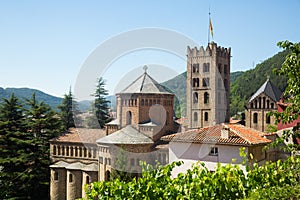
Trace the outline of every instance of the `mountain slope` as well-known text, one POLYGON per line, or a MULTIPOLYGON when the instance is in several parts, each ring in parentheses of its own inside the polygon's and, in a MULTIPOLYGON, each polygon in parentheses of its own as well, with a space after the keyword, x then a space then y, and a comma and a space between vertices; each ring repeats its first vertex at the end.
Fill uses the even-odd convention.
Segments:
POLYGON ((289 53, 286 51, 282 51, 270 58, 257 65, 254 69, 248 70, 236 79, 231 85, 231 92, 230 96, 231 100, 231 115, 244 111, 244 105, 249 99, 259 88, 267 79, 269 76, 272 83, 282 91, 283 91, 286 86, 287 79, 285 77, 276 75, 273 71, 275 69, 279 69, 284 61, 286 56, 289 53))
POLYGON ((8 88, 4 89, 0 87, 0 100, 2 101, 3 98, 8 98, 10 97, 12 93, 21 100, 28 99, 30 99, 33 93, 35 93, 37 101, 43 101, 50 106, 55 109, 57 109, 57 106, 62 103, 62 98, 56 97, 45 93, 39 90, 27 88, 8 88))
MULTIPOLYGON (((277 75, 272 72, 275 68, 280 68, 285 59, 288 52, 284 51, 279 53, 259 64, 253 69, 242 72, 240 71, 231 73, 231 80, 230 78, 231 86, 231 95, 230 93, 231 105, 230 103, 231 116, 239 112, 244 112, 244 106, 246 102, 266 80, 269 75, 270 79, 274 85, 278 87, 282 92, 286 85, 286 78, 277 75)), ((186 102, 186 72, 185 72, 161 84, 173 91, 173 92, 178 100, 175 104, 175 108, 176 116, 179 116, 181 108, 181 114, 185 116, 186 102)))

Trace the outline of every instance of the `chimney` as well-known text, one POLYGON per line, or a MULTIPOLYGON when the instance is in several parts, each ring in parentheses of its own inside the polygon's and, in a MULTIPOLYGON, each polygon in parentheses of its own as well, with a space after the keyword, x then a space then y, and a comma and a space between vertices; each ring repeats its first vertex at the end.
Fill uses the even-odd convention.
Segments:
POLYGON ((229 128, 224 126, 221 131, 221 138, 224 139, 228 139, 229 138, 229 134, 230 130, 229 128))

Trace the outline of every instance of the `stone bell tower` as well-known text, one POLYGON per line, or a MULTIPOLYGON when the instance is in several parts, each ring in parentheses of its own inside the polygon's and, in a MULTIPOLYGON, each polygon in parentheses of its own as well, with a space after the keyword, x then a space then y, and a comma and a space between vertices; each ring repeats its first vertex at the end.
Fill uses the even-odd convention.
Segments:
POLYGON ((198 50, 197 47, 192 48, 187 47, 187 113, 188 122, 187 126, 189 129, 200 128, 217 124, 228 122, 230 117, 230 67, 231 49, 218 46, 212 41, 205 49, 202 45, 198 50))

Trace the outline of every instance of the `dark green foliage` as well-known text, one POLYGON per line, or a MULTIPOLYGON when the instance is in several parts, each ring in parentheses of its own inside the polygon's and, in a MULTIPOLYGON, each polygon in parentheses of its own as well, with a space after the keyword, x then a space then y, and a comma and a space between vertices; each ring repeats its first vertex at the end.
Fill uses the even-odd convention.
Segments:
POLYGON ((175 116, 178 117, 185 116, 186 112, 186 76, 187 76, 186 72, 185 72, 181 74, 161 84, 165 87, 171 92, 176 95, 175 96, 174 106, 175 116))
POLYGON ((235 81, 231 83, 231 91, 230 96, 231 102, 230 106, 231 112, 231 117, 238 112, 241 112, 245 110, 244 106, 250 98, 259 88, 267 79, 269 76, 272 83, 282 91, 283 91, 286 86, 287 79, 283 76, 279 76, 271 72, 275 69, 279 69, 284 61, 285 57, 288 53, 288 51, 280 52, 272 57, 257 65, 256 65, 255 69, 248 70, 238 77, 235 81))
POLYGON ((38 102, 33 94, 31 99, 26 99, 26 105, 22 106, 17 98, 13 96, 8 100, 4 99, 0 109, 0 165, 2 169, 0 173, 1 178, 0 193, 0 199, 6 198, 35 199, 47 199, 48 195, 50 175, 49 168, 50 161, 49 156, 49 140, 58 135, 61 131, 61 124, 57 115, 48 105, 43 102, 38 102))
POLYGON ((241 71, 237 71, 235 72, 231 72, 230 75, 230 83, 232 83, 245 72, 241 71))
MULTIPOLYGON (((285 59, 285 57, 288 53, 287 51, 280 52, 272 57, 257 65, 256 65, 255 69, 248 70, 244 72, 232 72, 230 75, 231 88, 230 95, 230 115, 233 116, 240 112, 244 112, 246 103, 249 99, 266 80, 270 76, 272 83, 282 91, 283 91, 286 85, 287 80, 284 76, 280 76, 273 73, 272 74, 272 70, 280 68, 285 59)), ((175 94, 179 101, 175 104, 175 108, 176 116, 180 117, 180 114, 185 116, 186 106, 186 72, 185 72, 161 84, 168 88, 175 94)))
MULTIPOLYGON (((78 104, 74 99, 74 98, 71 91, 71 89, 68 94, 65 94, 61 104, 58 107, 60 111, 59 116, 60 114, 61 122, 62 120, 64 130, 67 130, 72 127, 75 127, 75 117, 80 113, 79 111, 78 104)), ((79 120, 78 117, 76 119, 79 120)), ((81 123, 76 123, 79 124, 81 123)))
POLYGON ((128 182, 121 181, 117 179, 113 181, 105 182, 95 182, 86 188, 88 199, 93 199, 97 197, 100 199, 240 199, 257 196, 265 198, 268 193, 272 199, 276 199, 275 192, 271 195, 271 191, 277 188, 286 192, 281 194, 286 200, 289 197, 300 197, 296 189, 292 190, 290 196, 284 187, 290 188, 294 187, 299 189, 300 173, 300 157, 290 157, 285 162, 280 161, 273 163, 268 163, 264 166, 253 165, 251 171, 248 167, 248 175, 237 165, 233 165, 229 164, 225 166, 218 165, 215 172, 210 172, 203 164, 199 163, 195 165, 185 173, 181 173, 176 177, 171 177, 171 171, 177 166, 181 165, 181 162, 177 162, 164 166, 159 166, 153 167, 144 163, 142 177, 136 180, 135 178, 128 182))
MULTIPOLYGON (((274 115, 277 123, 280 122, 284 124, 290 123, 299 118, 299 114, 300 106, 300 78, 299 80, 300 74, 300 43, 292 43, 288 41, 283 42, 279 42, 278 45, 283 48, 288 52, 290 52, 285 58, 285 60, 282 65, 281 69, 274 69, 275 73, 281 76, 288 78, 287 82, 287 86, 284 92, 284 100, 287 105, 285 111, 280 113, 278 112, 272 112, 272 115, 274 115)), ((296 124, 291 131, 285 131, 283 135, 283 139, 294 138, 292 139, 300 138, 300 126, 296 124)), ((300 145, 296 144, 291 144, 288 146, 291 151, 300 149, 300 145)))
POLYGON ((106 96, 108 95, 108 91, 104 88, 105 84, 105 82, 102 77, 100 77, 97 82, 96 90, 94 94, 93 95, 95 98, 93 106, 92 104, 93 109, 93 113, 94 112, 98 122, 98 124, 93 123, 89 125, 92 128, 99 128, 104 128, 104 125, 110 120, 109 111, 109 100, 107 100, 106 96))
POLYGON ((26 197, 27 195, 26 173, 28 172, 27 163, 28 159, 28 155, 30 152, 29 134, 25 132, 25 125, 24 120, 23 109, 18 99, 12 94, 9 99, 3 99, 0 109, 0 164, 1 168, 0 175, 0 200, 9 197, 26 197))

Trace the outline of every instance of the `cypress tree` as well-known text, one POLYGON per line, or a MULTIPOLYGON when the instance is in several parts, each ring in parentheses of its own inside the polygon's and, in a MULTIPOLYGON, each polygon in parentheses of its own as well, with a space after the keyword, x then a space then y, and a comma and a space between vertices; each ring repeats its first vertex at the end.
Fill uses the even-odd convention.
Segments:
MULTIPOLYGON (((60 116, 63 126, 64 129, 67 130, 72 127, 75 127, 75 118, 77 114, 79 114, 78 104, 77 103, 74 99, 73 95, 70 89, 68 94, 65 94, 62 102, 58 107, 60 110, 60 116)), ((78 122, 78 118, 77 116, 77 120, 78 122)))
POLYGON ((94 94, 91 95, 95 97, 95 98, 93 106, 94 108, 94 112, 101 128, 104 128, 105 123, 109 122, 110 118, 109 113, 109 108, 108 103, 109 105, 110 101, 106 99, 107 94, 108 96, 108 92, 105 88, 105 82, 102 77, 100 77, 97 82, 96 90, 94 94))

